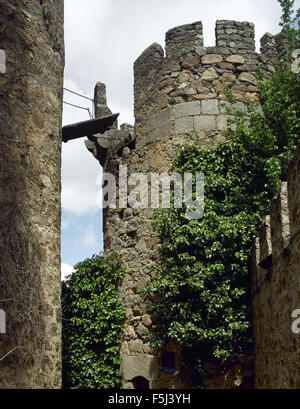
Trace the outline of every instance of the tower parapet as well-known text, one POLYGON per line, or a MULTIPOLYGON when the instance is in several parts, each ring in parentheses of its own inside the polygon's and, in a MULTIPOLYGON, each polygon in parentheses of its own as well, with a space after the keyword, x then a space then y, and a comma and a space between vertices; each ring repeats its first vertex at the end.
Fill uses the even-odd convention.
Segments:
POLYGON ((216 23, 216 46, 222 50, 221 54, 241 54, 243 55, 255 52, 255 39, 254 24, 249 22, 240 22, 228 20, 218 20, 216 23))
MULTIPOLYGON (((134 91, 137 146, 143 146, 154 138, 147 138, 147 129, 146 122, 151 116, 168 107, 194 101, 212 100, 210 106, 215 106, 226 100, 224 92, 225 87, 230 88, 233 94, 240 103, 251 102, 259 102, 259 95, 256 78, 256 72, 259 68, 267 78, 274 72, 273 64, 278 52, 277 41, 267 33, 262 39, 262 54, 256 53, 255 46, 254 23, 220 20, 216 22, 216 47, 203 47, 203 32, 202 21, 173 28, 166 33, 165 57, 162 48, 157 43, 150 46, 136 61, 134 65, 134 91)), ((224 117, 219 119, 214 128, 211 121, 207 129, 203 128, 202 137, 214 144, 219 140, 227 119, 224 117)), ((191 125, 190 113, 182 122, 189 123, 188 133, 201 131, 198 125, 191 125)), ((194 123, 202 123, 202 119, 195 119, 194 123)), ((218 112, 212 114, 224 114, 221 108, 218 112)), ((185 126, 176 126, 182 130, 185 126)))

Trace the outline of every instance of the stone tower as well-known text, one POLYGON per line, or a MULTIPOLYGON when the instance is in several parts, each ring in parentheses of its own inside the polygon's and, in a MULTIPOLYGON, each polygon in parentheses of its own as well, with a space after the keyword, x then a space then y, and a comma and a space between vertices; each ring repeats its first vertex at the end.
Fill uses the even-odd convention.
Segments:
MULTIPOLYGON (((160 173, 170 173, 177 149, 183 142, 196 141, 204 146, 213 147, 223 138, 222 134, 226 127, 228 116, 223 104, 227 101, 223 90, 228 86, 236 98, 238 107, 243 108, 246 101, 259 102, 259 96, 255 74, 259 67, 267 78, 275 70, 272 64, 277 52, 277 38, 267 33, 261 40, 261 54, 256 53, 254 27, 252 23, 220 20, 216 24, 216 47, 203 47, 202 22, 175 27, 167 32, 165 50, 157 42, 148 47, 134 63, 134 104, 135 128, 125 125, 119 130, 113 129, 97 139, 96 143, 88 143, 88 148, 99 160, 105 171, 114 174, 117 180, 120 165, 127 166, 128 174, 141 173, 149 176, 150 172, 160 173)), ((153 210, 149 208, 124 208, 119 205, 104 210, 104 233, 105 253, 114 250, 122 254, 126 269, 126 274, 120 290, 120 297, 126 309, 127 317, 121 352, 123 359, 122 367, 124 388, 134 388, 141 384, 154 388, 185 387, 185 380, 180 377, 180 352, 172 342, 158 355, 151 351, 143 336, 152 330, 151 311, 137 291, 152 281, 153 271, 160 259, 159 243, 151 225, 153 210), (171 373, 164 366, 173 366, 171 373)), ((243 356, 239 362, 234 363, 229 375, 221 375, 216 368, 212 368, 211 377, 206 380, 206 386, 219 388, 248 387, 252 376, 251 357, 243 356)))
POLYGON ((6 313, 6 332, 0 334, 0 388, 61 388, 61 302, 60 247, 61 135, 62 101, 64 57, 63 24, 63 0, 8 0, 0 2, 1 25, 0 34, 0 47, 6 54, 6 72, 0 74, 0 285, 0 309, 6 313))

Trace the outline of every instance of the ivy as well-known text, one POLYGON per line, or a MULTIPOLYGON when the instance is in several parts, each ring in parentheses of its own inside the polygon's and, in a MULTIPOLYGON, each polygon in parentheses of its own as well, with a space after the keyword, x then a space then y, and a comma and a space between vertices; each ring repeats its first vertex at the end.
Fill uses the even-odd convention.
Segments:
POLYGON ((120 259, 114 253, 105 258, 100 255, 95 255, 91 258, 77 264, 74 273, 63 282, 62 291, 63 319, 63 387, 75 389, 97 389, 116 388, 120 387, 121 378, 120 369, 120 342, 122 331, 122 323, 125 318, 125 312, 118 298, 118 284, 124 273, 120 259))
POLYGON ((189 220, 182 209, 171 208, 158 211, 155 216, 154 226, 159 235, 163 259, 162 263, 157 269, 156 276, 145 292, 152 302, 154 324, 151 339, 153 347, 163 347, 169 338, 178 342, 182 352, 183 368, 197 385, 201 384, 205 361, 217 359, 224 362, 239 352, 252 352, 253 344, 251 309, 251 289, 250 260, 252 243, 264 218, 268 212, 271 200, 277 192, 282 181, 286 179, 287 168, 300 135, 300 85, 299 74, 294 73, 288 64, 281 61, 276 72, 268 82, 260 77, 259 85, 262 101, 262 112, 256 105, 248 103, 245 111, 235 108, 236 100, 227 89, 227 96, 232 105, 227 108, 233 116, 225 133, 226 142, 220 142, 214 150, 195 145, 181 146, 174 167, 175 172, 205 173, 205 216, 200 220, 189 220))

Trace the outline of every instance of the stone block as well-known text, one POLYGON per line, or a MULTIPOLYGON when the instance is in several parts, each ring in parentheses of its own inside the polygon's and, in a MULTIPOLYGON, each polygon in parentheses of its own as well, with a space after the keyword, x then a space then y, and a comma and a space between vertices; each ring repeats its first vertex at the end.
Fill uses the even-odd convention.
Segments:
POLYGON ((199 115, 201 116, 194 117, 194 127, 195 131, 199 131, 204 130, 209 131, 216 130, 216 121, 215 116, 207 115, 199 115))
POLYGON ((245 62, 245 58, 239 55, 231 55, 227 57, 226 58, 226 62, 237 64, 244 64, 245 62))
POLYGON ((233 70, 235 69, 235 67, 232 63, 228 62, 220 62, 218 65, 220 69, 233 70))
POLYGON ((184 69, 188 69, 194 67, 198 67, 200 64, 200 58, 197 56, 190 56, 192 57, 188 57, 182 61, 181 66, 184 69))
POLYGON ((198 100, 212 99, 217 97, 217 94, 215 93, 208 93, 208 94, 206 93, 202 94, 204 93, 200 93, 195 95, 194 94, 194 98, 198 100))
POLYGON ((178 104, 174 106, 174 110, 175 118, 180 118, 197 115, 200 115, 201 111, 201 105, 200 101, 191 101, 193 102, 189 102, 178 104))
POLYGON ((184 87, 183 94, 186 95, 193 95, 197 94, 197 90, 193 87, 186 87, 185 89, 184 87))
POLYGON ((218 117, 217 115, 216 121, 217 125, 217 129, 221 131, 226 129, 227 127, 227 125, 228 115, 219 115, 218 117))
POLYGON ((244 110, 246 109, 245 104, 243 102, 239 101, 233 105, 228 102, 229 101, 225 101, 220 103, 220 113, 222 114, 226 114, 227 112, 227 111, 224 105, 225 105, 233 109, 244 110))
POLYGON ((220 79, 223 81, 231 83, 235 81, 236 80, 236 76, 232 73, 227 72, 223 73, 223 74, 220 79))
POLYGON ((251 84, 257 85, 257 81, 255 77, 251 74, 247 72, 243 72, 243 74, 242 72, 238 78, 240 81, 247 82, 251 84))
POLYGON ((144 316, 143 314, 142 321, 145 326, 150 326, 152 325, 152 321, 150 316, 149 314, 145 314, 144 316))
POLYGON ((201 63, 203 64, 207 64, 220 63, 222 60, 223 62, 223 57, 217 54, 206 54, 208 55, 204 55, 201 59, 201 63))
POLYGON ((149 355, 142 355, 138 356, 124 356, 122 360, 121 368, 124 381, 130 381, 136 377, 141 376, 149 380, 150 381, 154 381, 158 379, 159 375, 159 369, 157 359, 155 356, 149 355))
POLYGON ((202 113, 205 114, 210 114, 214 115, 215 114, 219 114, 219 100, 209 99, 207 100, 203 100, 202 103, 202 113))
POLYGON ((193 81, 194 77, 190 70, 183 70, 178 76, 178 81, 180 84, 185 83, 192 81, 193 81))
POLYGON ((204 72, 201 77, 201 80, 211 81, 219 77, 218 76, 218 75, 214 68, 211 67, 204 72))
POLYGON ((193 132, 194 128, 194 124, 193 117, 184 117, 182 118, 177 118, 175 121, 175 133, 177 134, 181 134, 185 133, 189 134, 189 133, 193 132))
POLYGON ((150 143, 167 138, 170 136, 171 129, 170 118, 171 109, 169 107, 150 117, 146 122, 146 143, 150 143))
POLYGON ((143 343, 140 339, 136 339, 128 342, 129 350, 131 352, 142 352, 143 348, 143 343))

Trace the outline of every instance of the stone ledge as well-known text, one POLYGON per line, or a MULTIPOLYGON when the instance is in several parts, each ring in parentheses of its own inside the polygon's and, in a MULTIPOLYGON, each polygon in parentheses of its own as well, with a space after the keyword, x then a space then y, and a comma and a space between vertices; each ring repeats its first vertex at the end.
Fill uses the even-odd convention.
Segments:
POLYGON ((123 356, 122 359, 121 369, 122 371, 124 381, 132 381, 136 377, 141 376, 145 378, 150 381, 156 381, 159 377, 159 369, 158 362, 156 357, 152 355, 142 355, 138 356, 123 356))

